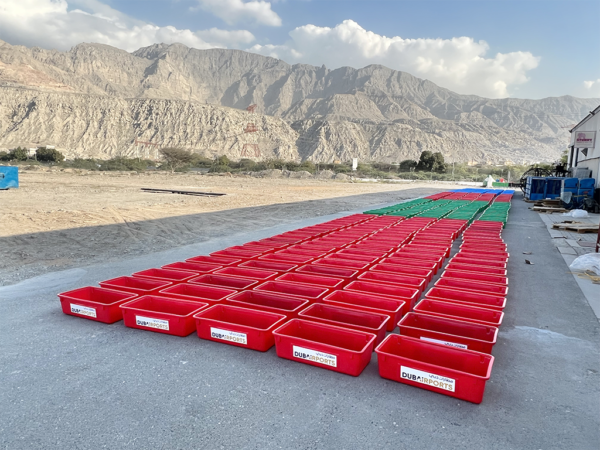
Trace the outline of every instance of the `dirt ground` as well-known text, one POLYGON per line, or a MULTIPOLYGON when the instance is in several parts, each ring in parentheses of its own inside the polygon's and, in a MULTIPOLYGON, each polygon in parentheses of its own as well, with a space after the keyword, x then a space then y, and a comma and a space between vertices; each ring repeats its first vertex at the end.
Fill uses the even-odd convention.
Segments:
POLYGON ((418 183, 395 184, 347 182, 309 179, 263 179, 244 176, 223 176, 155 173, 143 174, 92 172, 83 174, 71 173, 41 173, 21 172, 20 188, 0 192, 0 285, 5 285, 48 272, 162 250, 175 246, 182 246, 253 229, 263 228, 306 218, 369 207, 376 204, 398 201, 448 189, 447 185, 418 183), (142 187, 166 188, 224 193, 228 195, 214 198, 141 192, 142 187))

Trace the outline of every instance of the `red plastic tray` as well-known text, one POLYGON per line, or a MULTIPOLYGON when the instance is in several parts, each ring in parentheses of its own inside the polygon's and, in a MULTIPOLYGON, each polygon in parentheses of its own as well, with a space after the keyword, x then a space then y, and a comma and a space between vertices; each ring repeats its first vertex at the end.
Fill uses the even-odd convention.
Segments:
POLYGON ((103 281, 99 283, 101 287, 114 290, 133 293, 140 295, 144 295, 159 291, 172 285, 173 283, 166 281, 124 276, 103 281))
POLYGON ((297 242, 297 239, 272 237, 270 238, 263 239, 257 242, 263 243, 266 245, 272 246, 275 248, 285 248, 297 242))
POLYGON ((463 237, 463 241, 461 247, 463 246, 467 247, 468 246, 483 246, 487 245, 502 246, 506 246, 506 244, 501 237, 495 238, 475 238, 466 236, 468 237, 463 237))
POLYGON ((160 296, 192 301, 196 301, 211 304, 222 301, 226 298, 238 292, 238 291, 231 289, 225 289, 208 285, 202 285, 186 283, 181 283, 159 291, 160 296))
POLYGON ((308 256, 295 254, 276 252, 277 253, 272 253, 259 257, 258 260, 267 261, 272 261, 285 262, 297 264, 305 264, 311 261, 313 258, 308 256))
POLYGON ((161 269, 182 270, 194 272, 198 274, 203 273, 209 273, 214 271, 223 267, 223 265, 213 264, 194 262, 184 262, 177 262, 162 266, 161 269))
POLYGON ((298 318, 336 326, 340 326, 370 333, 375 334, 377 337, 375 344, 376 345, 383 341, 386 335, 387 324, 391 318, 388 315, 356 310, 354 309, 341 307, 329 304, 313 304, 299 313, 298 318))
POLYGON ((262 255, 263 254, 269 253, 278 250, 271 246, 267 244, 257 243, 247 243, 242 245, 242 249, 247 249, 251 251, 260 251, 262 255))
POLYGON ((228 249, 221 250, 211 253, 210 256, 221 257, 227 257, 244 260, 254 259, 261 255, 262 255, 262 251, 236 249, 235 249, 226 248, 228 249))
POLYGON ((264 352, 270 349, 274 344, 273 331, 287 320, 286 316, 257 310, 228 305, 215 305, 194 315, 196 322, 197 333, 200 338, 217 342, 264 352))
POLYGON ((499 268, 506 269, 507 265, 506 261, 494 261, 482 259, 478 259, 469 257, 463 257, 459 253, 453 257, 450 261, 450 263, 454 262, 458 263, 478 265, 478 266, 493 267, 499 268))
POLYGON ((368 262, 349 259, 340 256, 336 257, 329 255, 325 257, 317 260, 312 263, 318 265, 326 265, 335 267, 348 268, 355 270, 364 270, 370 265, 368 262))
POLYGON ((314 249, 310 250, 311 249, 301 249, 288 247, 287 249, 277 251, 276 254, 295 255, 312 259, 319 258, 324 256, 328 253, 326 251, 314 249))
POLYGON ((372 351, 376 338, 375 334, 319 323, 297 319, 293 319, 274 331, 276 350, 279 357, 319 367, 353 376, 358 376, 370 362, 372 351))
POLYGON ((463 240, 486 240, 491 239, 495 240, 498 239, 502 239, 500 231, 488 231, 490 232, 482 231, 470 231, 468 230, 463 233, 463 240))
POLYGON ((403 256, 405 255, 411 257, 411 258, 429 260, 438 262, 438 267, 446 257, 446 249, 437 249, 432 247, 414 246, 408 245, 401 248, 395 252, 389 255, 392 257, 403 256))
POLYGON ((262 281, 274 278, 280 273, 276 271, 272 271, 257 269, 253 269, 245 267, 228 267, 221 269, 215 271, 214 274, 237 277, 246 278, 262 281))
POLYGON ((151 331, 183 337, 187 336, 195 331, 195 323, 193 317, 194 314, 209 306, 207 303, 195 302, 151 295, 147 295, 135 299, 121 305, 122 312, 125 326, 145 330, 151 331))
POLYGON ((331 289, 339 288, 346 281, 342 278, 336 278, 318 275, 309 274, 303 273, 285 273, 287 274, 280 275, 277 279, 277 281, 291 282, 308 284, 318 286, 320 286, 331 289))
POLYGON ((338 268, 330 266, 309 264, 310 265, 305 265, 298 268, 294 271, 301 273, 307 273, 319 275, 330 276, 338 278, 342 278, 346 279, 355 278, 360 272, 355 270, 343 268, 338 268))
POLYGON ((420 313, 455 319, 488 325, 496 327, 500 327, 505 313, 500 311, 454 303, 429 299, 423 299, 415 306, 414 311, 420 313))
POLYGON ((197 284, 211 285, 228 289, 243 290, 252 288, 259 283, 259 281, 246 278, 211 274, 206 274, 190 279, 188 283, 197 284))
POLYGON ((481 266, 472 264, 465 264, 458 262, 450 262, 446 267, 446 269, 453 269, 472 272, 493 274, 501 276, 507 276, 507 270, 505 269, 485 266, 481 266))
POLYGON ((465 279, 471 281, 482 282, 480 283, 497 284, 503 286, 508 286, 508 278, 505 276, 496 275, 487 273, 479 272, 464 271, 457 269, 446 268, 446 269, 442 275, 443 278, 454 278, 465 279))
POLYGON ((63 313, 108 324, 116 322, 122 319, 122 315, 120 305, 137 297, 137 295, 131 293, 90 286, 58 294, 60 300, 63 313))
POLYGON ((337 255, 348 255, 367 256, 373 258, 380 258, 388 252, 377 251, 379 250, 367 248, 362 249, 358 248, 344 248, 336 252, 337 255))
POLYGON ((372 250, 376 250, 382 253, 387 253, 396 249, 396 246, 391 246, 387 244, 372 244, 363 240, 362 242, 355 244, 350 245, 345 248, 359 250, 363 249, 372 250))
POLYGON ((438 271, 439 265, 437 261, 431 261, 416 259, 405 256, 400 257, 389 257, 381 260, 380 264, 408 265, 412 267, 420 267, 428 269, 433 271, 434 276, 438 271))
POLYGON ((509 258, 509 252, 487 251, 483 254, 482 251, 478 251, 470 249, 461 249, 457 255, 459 255, 463 258, 470 258, 474 259, 484 257, 494 261, 506 262, 509 258))
POLYGON ((254 290, 272 292, 304 298, 313 301, 318 301, 329 292, 329 289, 323 287, 299 283, 295 283, 278 281, 267 281, 254 288, 254 290))
POLYGON ((375 255, 371 254, 355 252, 349 252, 339 251, 330 255, 335 255, 342 258, 346 259, 362 261, 369 263, 373 263, 380 259, 384 255, 380 254, 375 255))
POLYGON ((486 381, 490 378, 494 359, 491 355, 473 351, 453 348, 423 341, 406 336, 391 334, 376 348, 378 359, 379 373, 381 377, 428 390, 464 400, 477 404, 482 403, 486 381))
POLYGON ((283 262, 273 261, 265 261, 258 259, 254 260, 250 260, 240 264, 239 263, 239 267, 244 267, 251 268, 268 270, 280 272, 287 272, 293 270, 298 266, 295 264, 283 262))
POLYGON ((229 297, 225 303, 235 306, 264 311, 284 315, 289 319, 297 317, 298 313, 304 309, 310 304, 309 300, 297 297, 293 297, 264 291, 244 291, 229 297))
POLYGON ((407 308, 409 311, 413 308, 415 303, 419 296, 419 290, 417 289, 405 287, 398 285, 391 285, 361 281, 353 281, 344 288, 344 290, 366 292, 375 295, 388 297, 401 300, 407 302, 407 308))
POLYGON ((411 312, 405 315, 398 324, 400 330, 400 334, 443 345, 458 348, 467 349, 484 353, 491 353, 496 341, 498 333, 498 328, 493 326, 425 314, 411 312))
POLYGON ((191 258, 186 259, 186 262, 199 263, 215 264, 223 266, 234 265, 238 264, 243 261, 238 258, 219 257, 215 256, 208 256, 202 255, 191 258))
POLYGON ((396 259, 402 259, 409 260, 411 264, 415 264, 420 261, 431 263, 435 263, 436 269, 440 269, 442 266, 446 255, 434 255, 424 251, 422 249, 417 251, 413 248, 412 250, 408 251, 398 251, 389 255, 389 257, 385 258, 380 262, 388 262, 397 264, 396 259))
POLYGON ((131 274, 134 277, 158 280, 164 280, 174 282, 184 282, 199 275, 195 272, 185 271, 181 270, 161 269, 153 268, 131 274))
POLYGON ((418 277, 396 273, 392 274, 388 273, 372 271, 367 271, 358 276, 358 280, 370 282, 383 283, 387 284, 404 286, 418 290, 420 295, 423 292, 427 284, 426 278, 418 277))
POLYGON ((501 252, 506 251, 507 247, 506 243, 503 242, 502 239, 492 240, 488 240, 476 239, 478 240, 470 239, 465 239, 460 246, 461 249, 467 249, 472 248, 476 250, 483 249, 491 249, 494 251, 499 251, 501 252))
POLYGON ((377 264, 371 267, 369 271, 376 272, 387 273, 413 276, 425 279, 427 284, 432 280, 433 276, 433 270, 425 268, 419 267, 412 267, 408 264, 403 265, 384 263, 380 263, 382 264, 377 264))
POLYGON ((447 246, 443 246, 434 244, 430 244, 419 242, 412 242, 410 243, 394 254, 402 253, 402 251, 411 252, 421 252, 432 255, 438 255, 446 258, 450 257, 451 247, 447 246))
POLYGON ((314 244, 310 242, 307 243, 299 244, 288 247, 287 250, 293 251, 295 250, 313 252, 317 252, 321 254, 326 254, 332 251, 333 247, 328 245, 320 245, 317 243, 314 244))
POLYGON ((509 287, 496 284, 493 284, 482 282, 473 281, 461 278, 457 278, 443 277, 436 281, 434 285, 436 287, 447 288, 468 291, 491 295, 506 297, 509 287))
POLYGON ((334 291, 323 299, 323 303, 346 308, 382 315, 386 315, 389 319, 386 326, 386 331, 393 331, 397 323, 407 311, 407 301, 399 300, 388 297, 383 297, 362 292, 342 291, 334 291))
POLYGON ((506 298, 502 296, 488 295, 472 291, 442 288, 438 287, 433 287, 426 293, 425 298, 463 304, 470 306, 474 306, 498 310, 502 310, 506 305, 506 298))

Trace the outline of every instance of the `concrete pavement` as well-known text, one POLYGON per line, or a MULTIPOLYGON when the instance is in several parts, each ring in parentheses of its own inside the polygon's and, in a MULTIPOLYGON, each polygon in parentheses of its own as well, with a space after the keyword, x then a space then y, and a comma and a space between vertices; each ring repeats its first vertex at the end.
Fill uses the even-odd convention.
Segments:
POLYGON ((538 215, 528 210, 526 204, 515 198, 504 234, 511 256, 508 266, 510 285, 506 317, 493 353, 497 359, 481 406, 379 378, 375 354, 366 370, 356 378, 277 358, 274 348, 265 354, 198 339, 196 335, 180 338, 125 328, 121 322, 107 325, 63 315, 55 294, 106 279, 193 256, 333 218, 323 217, 222 238, 142 257, 50 274, 0 289, 0 449, 96 449, 101 448, 206 449, 363 449, 367 448, 420 449, 597 449, 600 441, 600 325, 553 243, 538 215), (534 265, 525 265, 524 251, 531 251, 534 265))

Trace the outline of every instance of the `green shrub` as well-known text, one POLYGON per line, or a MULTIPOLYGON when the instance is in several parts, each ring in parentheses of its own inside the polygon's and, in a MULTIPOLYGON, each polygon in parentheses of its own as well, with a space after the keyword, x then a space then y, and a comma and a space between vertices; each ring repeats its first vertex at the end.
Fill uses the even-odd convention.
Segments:
POLYGON ((210 168, 209 172, 212 173, 223 173, 230 172, 232 171, 231 167, 230 167, 226 165, 214 165, 210 168))
POLYGON ((80 158, 76 158, 72 161, 65 161, 62 165, 68 167, 77 169, 92 170, 99 170, 98 163, 95 159, 90 158, 86 159, 80 158))
POLYGON ((146 170, 154 162, 147 160, 143 160, 133 159, 121 157, 117 157, 112 159, 100 162, 100 166, 99 170, 104 171, 133 171, 142 172, 146 170))
POLYGON ((59 163, 65 160, 64 154, 55 149, 50 149, 45 147, 41 147, 36 150, 36 159, 41 162, 59 163))
POLYGON ((190 164, 191 167, 200 168, 210 168, 214 163, 215 162, 211 159, 197 154, 192 154, 192 160, 190 164))
POLYGON ((254 171, 258 165, 257 162, 254 161, 250 159, 243 158, 237 163, 237 167, 245 171, 254 171))
POLYGON ((165 168, 170 170, 173 172, 184 167, 189 167, 194 160, 194 156, 191 152, 181 148, 169 147, 159 149, 160 154, 163 158, 164 162, 161 166, 161 168, 165 168))
POLYGON ((7 161, 26 161, 28 158, 28 152, 26 149, 19 147, 15 148, 17 149, 13 149, 8 152, 9 153, 3 152, 1 152, 5 154, 2 158, 2 160, 7 161))
POLYGON ((214 166, 225 166, 229 167, 231 162, 227 156, 224 155, 216 157, 213 163, 214 166))

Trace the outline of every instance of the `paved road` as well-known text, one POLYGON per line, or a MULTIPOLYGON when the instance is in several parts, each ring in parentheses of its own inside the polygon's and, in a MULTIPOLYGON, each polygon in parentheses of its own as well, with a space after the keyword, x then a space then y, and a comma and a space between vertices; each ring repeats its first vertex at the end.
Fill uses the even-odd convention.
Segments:
POLYGON ((520 201, 514 201, 504 236, 512 256, 509 263, 510 289, 506 317, 494 354, 496 361, 483 403, 476 405, 379 378, 375 356, 361 376, 356 378, 277 358, 274 349, 264 354, 198 339, 195 335, 179 338, 125 328, 121 323, 106 325, 62 315, 56 293, 111 277, 329 219, 325 217, 243 234, 131 260, 51 274, 0 289, 0 449, 97 449, 101 448, 180 449, 355 449, 378 448, 409 449, 597 449, 600 441, 600 383, 599 324, 553 244, 540 218, 520 201), (534 265, 525 265, 523 251, 531 251, 534 265))

